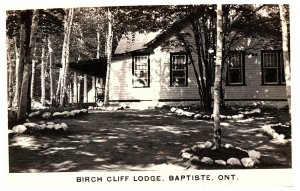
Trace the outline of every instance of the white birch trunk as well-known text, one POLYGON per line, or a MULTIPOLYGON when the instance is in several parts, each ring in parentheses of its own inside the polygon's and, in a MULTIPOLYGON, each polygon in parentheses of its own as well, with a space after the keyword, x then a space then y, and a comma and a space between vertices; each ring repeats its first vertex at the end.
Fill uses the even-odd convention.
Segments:
POLYGON ((221 146, 221 138, 220 117, 220 97, 221 77, 222 56, 223 45, 222 28, 222 6, 221 4, 217 4, 217 40, 216 61, 215 72, 214 93, 214 105, 213 109, 214 125, 214 144, 217 149, 221 146))
POLYGON ((62 60, 62 68, 60 78, 61 78, 60 85, 60 106, 63 107, 64 105, 64 99, 66 91, 67 78, 68 74, 69 66, 69 48, 71 31, 73 20, 74 10, 73 8, 69 10, 69 13, 65 23, 65 30, 63 47, 62 60))
POLYGON ((35 46, 33 52, 32 67, 32 71, 31 84, 31 88, 30 95, 31 99, 33 99, 34 91, 34 87, 35 77, 34 79, 35 75, 36 63, 37 62, 36 57, 36 48, 35 46))
POLYGON ((11 47, 9 38, 7 36, 6 41, 7 54, 8 68, 8 106, 9 108, 12 107, 13 93, 13 64, 11 58, 11 47))
POLYGON ((284 68, 286 84, 286 93, 288 102, 289 110, 290 114, 291 106, 291 70, 289 54, 288 39, 288 29, 286 15, 286 11, 287 11, 283 4, 280 4, 279 6, 280 10, 280 14, 282 31, 282 40, 283 56, 284 68))
POLYGON ((54 77, 53 68, 53 53, 52 42, 52 38, 53 38, 51 34, 48 38, 48 44, 49 60, 49 72, 50 88, 50 102, 52 106, 53 102, 53 101, 55 97, 54 96, 54 92, 53 81, 54 77))
POLYGON ((109 92, 110 74, 111 63, 112 45, 112 40, 113 36, 112 31, 112 17, 110 11, 108 10, 108 28, 107 39, 106 46, 107 64, 107 70, 106 75, 105 90, 104 101, 104 105, 109 105, 109 92))
POLYGON ((45 64, 46 56, 46 48, 44 44, 44 43, 43 41, 42 48, 41 63, 41 80, 40 78, 41 82, 41 102, 44 107, 45 105, 45 92, 46 94, 45 87, 45 66, 46 62, 45 64))

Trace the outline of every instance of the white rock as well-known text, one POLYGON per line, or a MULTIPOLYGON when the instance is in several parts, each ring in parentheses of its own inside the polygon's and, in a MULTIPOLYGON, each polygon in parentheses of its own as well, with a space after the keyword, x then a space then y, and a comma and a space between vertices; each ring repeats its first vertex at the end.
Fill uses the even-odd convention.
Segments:
POLYGON ((195 114, 196 113, 190 112, 186 112, 183 114, 187 117, 193 117, 195 114))
POLYGON ((27 128, 36 128, 37 126, 37 124, 35 123, 24 123, 23 125, 27 128))
POLYGON ((250 158, 242 158, 241 160, 241 164, 242 163, 244 167, 248 168, 252 168, 254 166, 255 162, 250 158))
POLYGON ((39 115, 40 113, 40 111, 35 111, 37 112, 33 112, 29 114, 29 117, 33 117, 39 115))
POLYGON ((169 110, 172 112, 174 112, 178 109, 174 107, 173 107, 169 110))
POLYGON ((214 163, 220 165, 225 166, 226 164, 227 163, 223 160, 215 160, 214 163))
POLYGON ((15 134, 16 134, 16 132, 12 130, 8 129, 8 135, 11 136, 15 134))
POLYGON ((55 125, 55 123, 53 122, 47 122, 46 125, 55 125))
POLYGON ((183 160, 184 159, 190 159, 193 155, 189 153, 186 152, 182 153, 183 160))
POLYGON ((227 160, 227 164, 233 166, 242 166, 242 165, 239 159, 235 158, 230 158, 227 160))
POLYGON ((54 127, 55 130, 61 129, 63 127, 59 124, 55 124, 54 127))
POLYGON ((203 157, 201 160, 201 163, 208 164, 208 165, 212 165, 214 162, 211 158, 207 157, 203 157))
POLYGON ((196 114, 195 116, 194 114, 194 119, 197 119, 195 120, 200 119, 202 118, 202 115, 200 114, 196 114))
POLYGON ((84 113, 88 113, 88 111, 89 110, 85 109, 80 110, 84 113))
POLYGON ((41 121, 37 124, 41 124, 39 125, 44 124, 46 123, 43 121, 41 121))
POLYGON ((206 148, 211 148, 213 144, 209 141, 207 141, 204 143, 205 147, 206 148))
POLYGON ((244 117, 244 115, 243 114, 239 114, 237 115, 238 119, 243 119, 244 117))
POLYGON ((111 106, 110 106, 105 109, 108 111, 113 111, 115 109, 111 106))
POLYGON ((261 157, 261 153, 259 151, 251 150, 249 151, 248 152, 249 158, 251 158, 253 160, 258 159, 258 161, 261 157))
POLYGON ((278 135, 277 139, 279 140, 283 140, 285 137, 285 135, 283 134, 279 134, 281 135, 278 135))
POLYGON ((53 117, 63 117, 63 114, 59 112, 54 112, 53 115, 53 117))
POLYGON ((271 135, 276 132, 275 130, 271 128, 272 129, 270 129, 266 132, 270 135, 271 135))
POLYGON ((178 115, 182 115, 184 111, 181 109, 179 109, 174 112, 178 115))
POLYGON ((205 144, 200 144, 198 145, 199 149, 204 149, 205 148, 205 144))
POLYGON ((89 106, 88 109, 89 110, 93 110, 95 108, 93 106, 89 106))
POLYGON ((46 128, 49 129, 53 129, 54 127, 54 125, 47 125, 46 128))
POLYGON ((65 118, 70 116, 72 114, 68 111, 65 111, 61 113, 64 118, 65 116, 65 118))
POLYGON ((223 146, 228 149, 229 148, 233 148, 233 145, 228 143, 227 143, 223 146))
POLYGON ((62 128, 66 131, 67 131, 68 127, 66 123, 62 123, 60 124, 62 128))
POLYGON ((271 125, 265 125, 262 127, 262 131, 265 132, 269 131, 271 128, 272 130, 271 125))
POLYGON ((12 129, 13 131, 19 134, 20 134, 24 133, 27 129, 26 126, 22 125, 16 125, 18 126, 14 126, 12 129))
POLYGON ((227 118, 225 115, 220 115, 220 119, 224 119, 227 118))
POLYGON ((273 139, 277 139, 279 135, 278 133, 274 132, 272 135, 273 139))
POLYGON ((49 119, 53 116, 52 115, 50 112, 46 112, 42 114, 42 118, 45 119, 49 119))
POLYGON ((43 130, 44 129, 48 126, 45 124, 41 124, 40 126, 39 124, 39 129, 43 130))

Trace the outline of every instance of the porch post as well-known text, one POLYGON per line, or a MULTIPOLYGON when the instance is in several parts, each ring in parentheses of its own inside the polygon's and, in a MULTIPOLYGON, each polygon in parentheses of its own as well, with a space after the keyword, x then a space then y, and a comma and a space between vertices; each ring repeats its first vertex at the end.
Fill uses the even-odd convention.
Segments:
POLYGON ((78 87, 77 76, 77 72, 74 72, 73 81, 73 103, 78 103, 78 96, 77 95, 78 89, 77 85, 78 87))
POLYGON ((88 103, 88 99, 87 86, 87 74, 84 74, 84 96, 83 94, 84 98, 83 103, 88 103))
POLYGON ((93 100, 90 101, 95 102, 96 102, 96 78, 94 75, 92 78, 92 92, 94 92, 93 100))

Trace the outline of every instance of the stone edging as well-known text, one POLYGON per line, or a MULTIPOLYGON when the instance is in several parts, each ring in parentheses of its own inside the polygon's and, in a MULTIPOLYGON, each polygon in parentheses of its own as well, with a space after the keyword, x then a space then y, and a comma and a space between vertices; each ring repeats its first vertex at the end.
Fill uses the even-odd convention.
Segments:
MULTIPOLYGON (((206 156, 204 156, 200 158, 192 153, 199 149, 213 149, 213 144, 209 141, 204 142, 206 143, 201 143, 197 145, 195 145, 191 148, 186 148, 182 150, 181 150, 180 154, 184 160, 188 160, 191 164, 200 163, 207 165, 211 165, 215 164, 220 166, 241 167, 248 168, 252 168, 260 164, 261 154, 259 151, 253 150, 246 151, 239 147, 234 147, 236 148, 235 149, 243 151, 248 153, 248 157, 245 157, 240 160, 236 158, 228 158, 226 161, 218 159, 214 160, 206 156)), ((232 144, 225 144, 224 148, 230 149, 229 148, 235 148, 231 145, 232 144)))
MULTIPOLYGON (((211 115, 206 115, 208 114, 202 115, 203 114, 192 112, 182 110, 184 109, 175 108, 177 107, 173 107, 169 110, 173 113, 175 113, 179 116, 182 116, 190 118, 194 118, 196 120, 205 119, 203 120, 208 120, 213 119, 213 116, 211 115)), ((247 117, 245 116, 250 116, 255 114, 259 114, 261 113, 261 109, 258 108, 250 111, 246 111, 244 112, 240 111, 239 114, 233 115, 220 115, 220 119, 242 119, 247 117)))
POLYGON ((278 125, 282 126, 286 126, 280 123, 278 124, 271 124, 263 125, 265 126, 261 127, 261 131, 271 137, 272 139, 271 141, 276 144, 285 144, 289 141, 285 139, 285 135, 283 134, 279 134, 271 127, 280 126, 278 125))

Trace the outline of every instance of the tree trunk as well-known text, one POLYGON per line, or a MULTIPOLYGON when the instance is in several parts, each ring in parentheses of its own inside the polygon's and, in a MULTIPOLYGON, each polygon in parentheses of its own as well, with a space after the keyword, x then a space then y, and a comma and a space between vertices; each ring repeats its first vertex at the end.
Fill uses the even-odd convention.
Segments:
POLYGON ((21 47, 21 49, 24 49, 24 70, 20 95, 19 105, 17 115, 17 120, 20 124, 26 120, 26 112, 31 103, 29 102, 30 98, 30 84, 29 82, 31 74, 31 63, 33 55, 33 48, 35 47, 35 43, 37 34, 37 27, 39 10, 35 10, 33 11, 33 15, 31 17, 32 11, 28 10, 26 10, 21 12, 21 21, 24 25, 25 30, 24 47, 21 47))
POLYGON ((13 107, 15 108, 19 106, 20 92, 21 87, 22 83, 23 69, 24 71, 23 52, 24 52, 21 47, 23 47, 25 35, 25 28, 24 23, 21 23, 20 30, 20 35, 18 39, 18 37, 14 37, 15 47, 15 56, 16 68, 15 73, 16 71, 15 78, 16 78, 15 83, 15 93, 13 103, 13 107))
POLYGON ((8 85, 7 83, 8 87, 8 108, 12 107, 13 95, 13 64, 11 58, 11 47, 9 38, 7 36, 6 41, 7 52, 8 68, 8 85))
POLYGON ((110 11, 108 9, 108 26, 107 39, 106 46, 107 64, 107 70, 106 77, 105 88, 104 105, 109 105, 109 92, 110 74, 111 63, 112 45, 112 40, 113 36, 112 31, 112 17, 110 11))
POLYGON ((52 40, 53 36, 51 34, 48 38, 48 44, 49 60, 49 72, 50 88, 50 104, 52 105, 54 101, 55 98, 54 93, 53 81, 54 77, 53 68, 53 55, 52 40))
POLYGON ((46 53, 46 49, 44 39, 42 42, 42 46, 41 63, 41 103, 44 107, 45 105, 45 92, 46 94, 45 87, 45 74, 46 70, 45 72, 46 53))
POLYGON ((60 91, 59 89, 60 97, 59 104, 62 108, 64 105, 65 95, 66 91, 67 79, 69 67, 69 48, 71 31, 73 20, 74 10, 73 8, 69 10, 69 13, 65 20, 64 33, 64 38, 62 56, 62 62, 61 60, 62 66, 62 70, 60 70, 60 91))
POLYGON ((34 84, 35 80, 34 75, 35 77, 36 62, 37 62, 36 55, 36 47, 34 47, 33 54, 32 65, 31 84, 31 88, 30 95, 31 99, 33 99, 34 93, 34 84))
POLYGON ((84 74, 84 80, 83 78, 84 82, 84 85, 83 83, 84 87, 84 92, 83 95, 84 93, 83 97, 84 95, 83 103, 88 103, 88 98, 87 83, 87 74, 84 74))
POLYGON ((73 79, 73 103, 78 103, 78 87, 77 76, 77 72, 74 72, 73 79))
POLYGON ((282 39, 283 57, 284 66, 286 85, 286 91, 288 104, 289 108, 289 112, 291 113, 291 72, 290 61, 289 57, 288 34, 288 27, 287 23, 286 14, 287 11, 283 4, 280 4, 279 6, 280 10, 280 14, 282 31, 282 39))
POLYGON ((220 148, 221 144, 221 137, 220 116, 220 97, 221 77, 222 56, 223 45, 222 30, 222 5, 218 3, 217 8, 217 42, 216 59, 215 72, 214 93, 214 105, 213 109, 214 125, 214 143, 216 148, 220 148))
POLYGON ((100 33, 100 24, 98 24, 97 27, 97 53, 96 58, 99 59, 100 57, 100 48, 101 44, 100 33))

